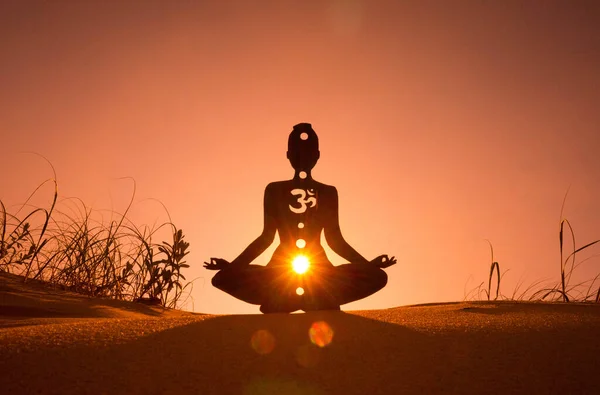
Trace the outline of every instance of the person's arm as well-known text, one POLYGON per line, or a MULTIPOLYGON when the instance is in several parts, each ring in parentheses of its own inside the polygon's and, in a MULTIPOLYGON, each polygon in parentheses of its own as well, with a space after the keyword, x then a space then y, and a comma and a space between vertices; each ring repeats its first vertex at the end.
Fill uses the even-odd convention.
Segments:
POLYGON ((339 223, 338 202, 338 194, 336 189, 332 186, 332 191, 328 193, 326 206, 327 214, 326 221, 324 225, 324 232, 325 238, 328 244, 335 253, 352 263, 368 263, 368 261, 353 248, 347 242, 342 235, 339 223))
POLYGON ((262 233, 236 258, 231 263, 231 265, 243 266, 248 265, 265 251, 272 243, 274 239, 276 231, 276 225, 274 217, 275 208, 270 184, 265 188, 264 203, 264 225, 262 233))

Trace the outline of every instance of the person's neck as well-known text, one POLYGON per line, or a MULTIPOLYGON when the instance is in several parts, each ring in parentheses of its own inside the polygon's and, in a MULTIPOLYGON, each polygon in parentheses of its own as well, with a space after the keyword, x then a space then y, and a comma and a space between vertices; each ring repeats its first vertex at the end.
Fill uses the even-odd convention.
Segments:
POLYGON ((304 181, 308 180, 312 180, 311 170, 296 170, 293 179, 296 180, 304 181), (300 176, 302 172, 306 173, 306 177, 303 178, 300 176))

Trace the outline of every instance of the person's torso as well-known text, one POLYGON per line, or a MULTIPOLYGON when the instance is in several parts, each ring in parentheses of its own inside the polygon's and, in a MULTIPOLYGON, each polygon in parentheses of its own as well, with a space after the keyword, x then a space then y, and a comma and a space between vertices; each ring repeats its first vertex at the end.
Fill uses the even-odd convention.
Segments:
POLYGON ((293 180, 276 182, 269 185, 269 199, 270 207, 265 207, 275 221, 280 240, 280 244, 277 248, 269 265, 290 263, 296 255, 306 255, 313 265, 331 265, 325 254, 324 250, 321 244, 321 234, 332 216, 331 205, 332 196, 335 192, 335 188, 310 179, 308 180, 293 180))

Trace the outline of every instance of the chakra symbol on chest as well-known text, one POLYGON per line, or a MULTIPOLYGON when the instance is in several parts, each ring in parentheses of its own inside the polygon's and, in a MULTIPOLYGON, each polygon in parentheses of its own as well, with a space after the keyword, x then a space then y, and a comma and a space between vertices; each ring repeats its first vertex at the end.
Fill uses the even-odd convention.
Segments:
POLYGON ((307 190, 297 188, 292 190, 291 193, 296 199, 297 204, 291 205, 290 203, 289 208, 293 213, 300 214, 305 212, 309 208, 313 208, 317 206, 317 199, 315 191, 312 188, 307 190))

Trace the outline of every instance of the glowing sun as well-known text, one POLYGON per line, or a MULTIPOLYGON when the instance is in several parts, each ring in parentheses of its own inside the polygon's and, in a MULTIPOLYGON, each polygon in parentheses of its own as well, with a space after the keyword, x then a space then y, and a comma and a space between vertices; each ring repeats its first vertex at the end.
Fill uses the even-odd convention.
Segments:
POLYGON ((305 273, 308 269, 310 265, 308 258, 302 255, 296 256, 292 263, 293 269, 296 273, 301 274, 305 273))

